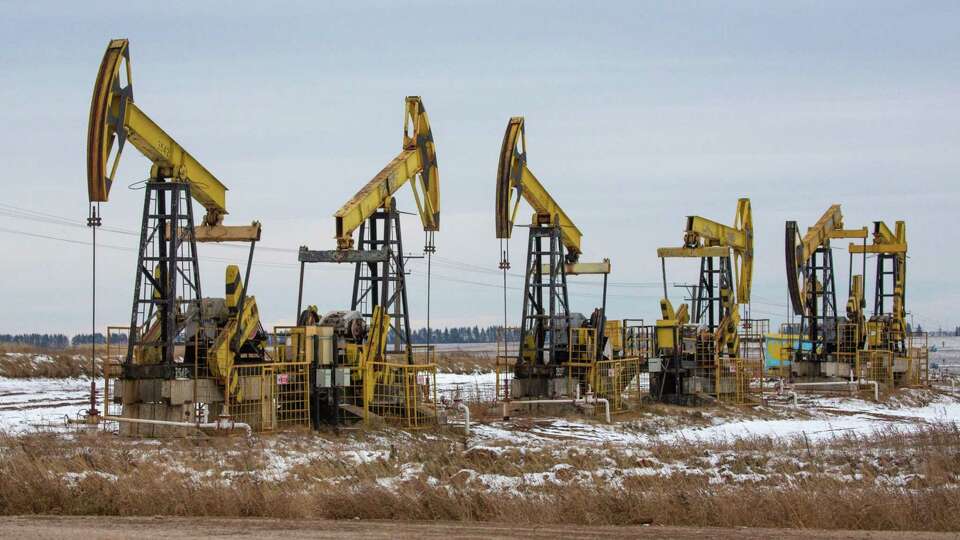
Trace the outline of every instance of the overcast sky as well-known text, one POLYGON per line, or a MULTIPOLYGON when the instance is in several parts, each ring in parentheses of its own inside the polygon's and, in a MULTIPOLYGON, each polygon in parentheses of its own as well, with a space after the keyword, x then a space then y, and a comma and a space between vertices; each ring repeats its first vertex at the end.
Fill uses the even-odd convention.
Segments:
MULTIPOLYGON (((442 229, 437 235, 431 314, 433 325, 500 323, 504 316, 493 215, 495 172, 503 132, 509 116, 526 116, 529 165, 584 233, 584 261, 611 257, 610 316, 656 318, 660 291, 658 246, 679 245, 688 213, 732 223, 737 197, 751 197, 757 234, 753 314, 783 320, 788 308, 783 253, 784 220, 810 226, 831 203, 841 203, 848 227, 906 219, 909 243, 907 310, 927 328, 960 324, 955 230, 960 191, 960 4, 953 2, 508 3, 360 2, 158 3, 156 10, 135 2, 2 2, 0 28, 0 146, 4 187, 0 213, 0 332, 54 331, 77 333, 90 328, 90 232, 82 225, 86 216, 85 140, 91 89, 108 39, 129 38, 136 103, 228 186, 228 222, 241 225, 257 218, 264 226, 251 284, 266 324, 292 321, 296 311, 297 247, 334 248, 332 213, 400 151, 404 95, 421 95, 431 118, 441 175, 442 229), (23 211, 44 213, 42 219, 26 219, 23 211)), ((99 325, 129 323, 137 236, 104 231, 99 236, 99 325)), ((148 176, 149 162, 128 145, 111 198, 102 208, 104 226, 131 232, 139 227, 143 192, 126 188, 148 176)), ((305 301, 326 310, 350 307, 350 267, 308 267, 305 301)), ((200 246, 204 294, 222 296, 224 265, 246 260, 243 248, 200 246)), ((511 325, 518 323, 526 230, 517 229, 512 243, 507 310, 511 325)), ((425 264, 411 260, 410 299, 414 327, 426 318, 425 264)), ((600 302, 600 284, 582 276, 571 287, 573 309, 587 313, 600 302)), ((838 292, 841 306, 847 294, 846 243, 837 242, 838 292)), ((670 261, 667 268, 670 283, 695 281, 696 266, 670 261)), ((424 238, 417 219, 403 223, 407 251, 420 252, 424 238)), ((408 188, 398 194, 400 209, 416 210, 408 188)), ((872 259, 866 282, 872 295, 872 259)))

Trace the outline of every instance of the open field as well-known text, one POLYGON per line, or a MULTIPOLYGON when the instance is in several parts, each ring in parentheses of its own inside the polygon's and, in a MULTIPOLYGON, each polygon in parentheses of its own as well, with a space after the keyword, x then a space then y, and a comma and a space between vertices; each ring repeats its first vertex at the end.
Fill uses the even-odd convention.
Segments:
MULTIPOLYGON (((63 419, 86 407, 90 381, 84 377, 0 379, 0 451, 0 515, 103 516, 98 519, 8 518, 0 522, 0 535, 64 537, 63 526, 72 527, 77 536, 121 537, 128 522, 111 516, 180 516, 153 530, 158 535, 209 537, 238 529, 269 530, 276 537, 299 538, 328 523, 301 520, 351 520, 324 528, 331 534, 365 536, 386 531, 408 536, 499 536, 543 537, 572 531, 561 524, 583 527, 584 536, 685 537, 707 534, 720 538, 789 537, 756 528, 771 527, 799 531, 814 527, 833 530, 960 531, 960 396, 949 388, 896 391, 879 403, 853 396, 800 395, 797 407, 786 396, 768 395, 765 403, 748 408, 717 404, 696 409, 648 403, 616 417, 612 425, 579 416, 534 418, 515 411, 510 421, 481 406, 473 406, 474 426, 468 438, 458 423, 417 433, 380 429, 329 432, 291 431, 247 437, 153 440, 123 439, 110 432, 63 429, 63 419), (236 517, 280 520, 289 526, 273 527, 274 521, 236 521, 236 517), (726 531, 701 527, 749 527, 726 531), (389 520, 389 528, 369 520, 389 520), (608 526, 641 528, 597 529, 608 526)), ((438 375, 441 390, 478 389, 492 384, 492 373, 464 372, 438 375)), ((15 357, 21 365, 50 363, 39 353, 15 357)), ((837 532, 835 537, 858 538, 857 533, 837 532)))
MULTIPOLYGON (((73 378, 90 375, 90 347, 48 350, 35 347, 18 345, 0 345, 0 377, 13 378, 73 378)), ((444 346, 438 346, 433 359, 440 372, 463 374, 481 372, 491 372, 495 369, 496 357, 495 344, 448 344, 444 346)), ((98 353, 97 375, 102 375, 102 353, 98 353)), ((121 349, 118 355, 125 354, 125 349, 121 349)))
POLYGON ((662 408, 637 411, 611 426, 577 418, 518 419, 479 424, 469 438, 455 426, 411 433, 386 429, 335 433, 291 432, 249 437, 154 440, 124 439, 105 432, 24 433, 0 438, 0 515, 35 514, 214 517, 256 517, 286 519, 348 519, 482 521, 531 525, 581 524, 589 526, 646 524, 703 527, 751 527, 960 531, 960 432, 957 396, 908 390, 880 406, 853 399, 811 398, 803 411, 775 404, 748 411, 722 407, 711 410, 662 408), (839 429, 805 430, 806 422, 841 424, 839 429), (845 429, 844 418, 862 422, 864 429, 845 429), (764 424, 779 427, 757 435, 755 427, 764 424), (777 432, 789 421, 798 431, 777 432))

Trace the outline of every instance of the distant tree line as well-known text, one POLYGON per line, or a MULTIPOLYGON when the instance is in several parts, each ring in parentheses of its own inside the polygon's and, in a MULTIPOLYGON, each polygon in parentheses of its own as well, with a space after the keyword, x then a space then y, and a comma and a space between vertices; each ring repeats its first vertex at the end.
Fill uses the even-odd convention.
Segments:
MULTIPOLYGON (((95 341, 98 344, 106 344, 106 338, 103 333, 89 334, 82 334, 76 335, 71 338, 63 334, 46 334, 33 333, 29 334, 0 334, 0 343, 29 345, 44 348, 65 348, 72 345, 73 346, 88 345, 95 341)), ((123 344, 127 343, 127 334, 111 334, 111 344, 123 344)))
POLYGON ((0 334, 0 343, 29 345, 38 347, 53 348, 66 348, 70 343, 69 338, 63 334, 43 334, 34 333, 30 334, 18 334, 14 335, 8 334, 0 334))
MULTIPOLYGON (((486 327, 472 326, 437 328, 432 328, 429 335, 426 328, 415 329, 411 333, 411 341, 415 344, 423 344, 428 343, 428 336, 430 344, 455 343, 492 343, 497 341, 499 332, 503 327, 490 325, 486 327)), ((507 341, 519 341, 519 330, 515 328, 509 328, 506 337, 507 341)), ((392 332, 389 340, 392 342, 392 332)))
MULTIPOLYGON (((105 335, 99 332, 95 334, 79 334, 72 337, 71 342, 72 346, 87 345, 95 342, 97 344, 106 344, 107 340, 105 335)), ((126 344, 128 340, 127 334, 123 333, 113 333, 111 336, 111 344, 126 344)))

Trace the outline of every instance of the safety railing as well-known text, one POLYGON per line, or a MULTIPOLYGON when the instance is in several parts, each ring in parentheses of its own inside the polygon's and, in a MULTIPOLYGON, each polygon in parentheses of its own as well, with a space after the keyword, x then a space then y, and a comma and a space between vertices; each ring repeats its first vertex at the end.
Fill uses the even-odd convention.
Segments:
POLYGON ((377 418, 389 423, 409 429, 416 429, 436 425, 438 421, 436 374, 436 365, 398 364, 379 362, 372 362, 368 366, 365 376, 366 380, 364 390, 367 398, 365 402, 367 420, 377 418))
POLYGON ((692 372, 692 377, 686 377, 683 382, 682 394, 701 394, 717 396, 720 386, 721 372, 718 368, 718 357, 715 353, 715 343, 712 335, 691 325, 687 325, 681 329, 682 350, 690 352, 689 358, 695 363, 692 372))
POLYGON ((568 360, 573 363, 591 363, 597 360, 597 331, 593 328, 570 328, 568 334, 568 360))
POLYGON ((279 362, 258 364, 235 364, 230 368, 224 395, 225 399, 223 412, 238 422, 245 423, 258 432, 270 431, 281 427, 308 426, 310 420, 309 397, 310 387, 309 364, 305 362, 279 362))
POLYGON ((925 332, 909 332, 907 341, 908 349, 908 356, 911 360, 912 367, 910 384, 917 386, 929 386, 929 349, 928 334, 925 332))
POLYGON ((645 325, 643 319, 625 319, 623 322, 623 357, 640 357, 642 365, 650 356, 655 356, 654 352, 654 327, 649 325, 645 325))
POLYGON ((856 356, 861 344, 860 325, 856 323, 842 322, 837 324, 837 349, 834 354, 837 362, 844 363, 853 366, 856 362, 856 356))
POLYGON ((118 416, 122 414, 121 393, 118 382, 122 374, 122 364, 125 357, 127 346, 126 340, 116 339, 122 335, 129 336, 129 326, 107 326, 105 355, 102 362, 103 390, 101 412, 106 415, 113 415, 118 416))
POLYGON ((513 379, 516 360, 516 356, 497 355, 495 365, 495 395, 497 401, 506 401, 511 399, 511 386, 513 379))
POLYGON ((279 362, 297 362, 306 361, 307 349, 307 340, 303 339, 304 333, 304 327, 286 326, 275 326, 274 331, 271 337, 269 346, 275 360, 279 362))
POLYGON ((770 319, 755 319, 745 318, 741 320, 738 330, 740 345, 740 349, 739 353, 741 357, 753 359, 765 357, 764 344, 764 336, 769 333, 770 327, 770 319))
MULTIPOLYGON (((335 366, 327 365, 315 369, 315 392, 322 392, 320 399, 335 407, 336 420, 338 425, 347 425, 366 420, 365 395, 364 391, 366 378, 366 369, 359 366, 341 365, 335 366)), ((325 413, 322 409, 317 413, 326 421, 330 420, 331 411, 328 407, 325 413)))
POLYGON ((734 402, 738 404, 744 404, 756 402, 763 393, 763 378, 762 374, 764 362, 763 358, 736 358, 732 360, 735 368, 734 381, 734 402))
POLYGON ((636 398, 640 395, 640 358, 621 358, 621 359, 603 360, 597 362, 594 370, 593 385, 595 396, 608 399, 611 412, 621 412, 629 409, 627 400, 631 397, 636 398))
POLYGON ((731 357, 721 354, 717 354, 714 375, 715 384, 713 392, 709 392, 720 401, 737 402, 737 390, 738 376, 739 372, 737 363, 740 359, 735 357, 731 357))
POLYGON ((479 405, 490 405, 502 400, 497 397, 495 383, 471 381, 473 382, 454 382, 439 386, 437 392, 441 403, 447 403, 460 402, 479 405))
POLYGON ((859 377, 863 379, 874 381, 887 386, 887 388, 892 388, 894 383, 894 356, 892 351, 886 350, 875 349, 873 350, 861 350, 857 353, 855 370, 859 377))

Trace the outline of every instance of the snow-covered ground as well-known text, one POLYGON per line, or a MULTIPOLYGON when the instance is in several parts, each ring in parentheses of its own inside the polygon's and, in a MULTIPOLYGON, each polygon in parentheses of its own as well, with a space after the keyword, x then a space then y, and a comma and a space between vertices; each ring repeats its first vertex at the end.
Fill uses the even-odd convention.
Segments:
POLYGON ((931 367, 936 366, 942 373, 956 376, 960 374, 960 337, 929 337, 928 344, 930 351, 930 359, 931 367))
POLYGON ((437 352, 461 351, 476 352, 483 352, 496 353, 498 345, 496 342, 491 342, 487 343, 442 343, 434 344, 437 352))
POLYGON ((891 403, 875 403, 861 399, 812 397, 802 398, 796 409, 786 400, 763 407, 758 414, 740 416, 714 413, 707 409, 698 412, 698 422, 687 422, 682 416, 665 423, 656 413, 646 413, 638 420, 608 424, 567 419, 546 418, 524 423, 519 431, 515 421, 496 422, 474 426, 474 436, 491 444, 534 445, 561 440, 573 440, 590 443, 622 445, 640 445, 658 442, 697 441, 733 441, 737 439, 764 437, 787 439, 803 437, 809 440, 821 440, 847 434, 868 435, 893 429, 903 432, 911 431, 932 423, 952 423, 960 425, 960 396, 941 395, 929 397, 929 403, 914 406, 891 403))
MULTIPOLYGON (((850 397, 800 396, 798 406, 785 397, 771 396, 766 405, 749 408, 721 406, 695 408, 648 406, 609 423, 574 416, 566 418, 523 418, 474 423, 469 438, 456 428, 443 432, 407 432, 390 429, 341 435, 282 433, 238 441, 236 448, 224 447, 217 453, 200 453, 213 459, 199 462, 192 446, 178 447, 175 441, 120 439, 114 443, 130 447, 132 454, 153 465, 162 465, 166 474, 186 475, 194 482, 230 486, 233 481, 253 475, 261 481, 281 482, 306 475, 313 481, 347 489, 358 481, 348 475, 327 475, 308 471, 317 466, 340 472, 343 463, 370 468, 378 487, 399 491, 409 482, 425 482, 428 486, 461 485, 497 493, 532 493, 558 485, 589 485, 621 487, 639 478, 695 475, 719 486, 758 483, 781 485, 820 475, 847 482, 866 482, 860 465, 877 470, 868 480, 879 485, 903 486, 924 480, 923 461, 881 447, 865 449, 856 455, 856 467, 837 453, 823 455, 820 462, 767 449, 763 444, 732 447, 726 443, 766 437, 785 442, 802 438, 818 447, 832 444, 831 439, 845 435, 870 436, 884 433, 912 431, 933 423, 960 424, 960 395, 944 390, 903 390, 882 404, 850 397), (463 452, 463 463, 446 472, 435 461, 428 467, 417 452, 402 452, 406 447, 463 452), (701 448, 692 454, 678 457, 657 448, 701 448), (263 464, 252 469, 244 457, 254 450, 263 464), (496 467, 502 455, 506 461, 525 464, 522 469, 496 467), (889 464, 893 455, 906 460, 895 466, 889 464), (399 448, 401 462, 394 461, 399 448)), ((18 434, 74 416, 86 407, 90 381, 83 379, 0 379, 0 430, 18 434)), ((438 375, 438 387, 451 388, 493 384, 493 374, 459 375, 438 375)), ((113 469, 104 471, 69 471, 62 474, 65 482, 79 483, 91 475, 112 482, 127 472, 113 469)))
MULTIPOLYGON (((520 430, 514 422, 494 422, 476 426, 473 437, 495 441, 532 443, 549 440, 577 440, 587 442, 633 444, 655 441, 735 439, 754 436, 826 438, 847 433, 866 434, 891 427, 907 430, 933 422, 960 422, 960 396, 946 391, 938 395, 926 393, 923 399, 890 400, 884 404, 850 398, 801 397, 799 407, 793 407, 786 398, 772 399, 769 405, 748 412, 732 414, 708 408, 700 410, 700 422, 687 422, 680 414, 668 422, 651 412, 632 413, 629 421, 616 421, 611 425, 585 420, 542 418, 520 430)), ((63 424, 66 418, 76 418, 88 406, 90 383, 86 378, 53 379, 49 378, 17 379, 0 377, 0 431, 21 432, 52 424, 63 424)), ((459 396, 465 399, 492 398, 496 377, 491 371, 466 374, 437 373, 437 389, 447 398, 459 396)), ((931 362, 960 365, 960 337, 930 338, 931 362)), ((36 362, 51 362, 50 356, 34 354, 36 362)), ((98 392, 102 392, 102 381, 97 380, 98 392)))
MULTIPOLYGON (((490 444, 539 444, 550 441, 574 440, 593 443, 630 445, 654 442, 724 440, 762 436, 766 437, 822 439, 850 433, 865 435, 888 429, 911 430, 928 423, 941 422, 960 423, 960 395, 938 394, 922 391, 906 391, 921 399, 891 400, 883 404, 852 398, 801 396, 799 406, 795 407, 786 398, 772 399, 769 405, 743 414, 706 408, 697 411, 697 422, 689 421, 682 414, 666 420, 654 412, 634 413, 629 421, 615 421, 610 425, 585 419, 539 418, 518 428, 518 421, 497 421, 473 426, 473 439, 490 444)), ((23 432, 76 417, 88 405, 89 379, 18 379, 0 378, 0 431, 23 432)), ((496 377, 491 373, 472 374, 437 374, 438 387, 443 392, 451 392, 458 387, 465 393, 477 388, 490 388, 496 377)))
POLYGON ((0 429, 9 432, 22 432, 53 423, 63 425, 65 417, 76 418, 78 413, 87 408, 89 403, 90 381, 85 378, 68 378, 56 379, 50 378, 16 379, 0 377, 0 429))

